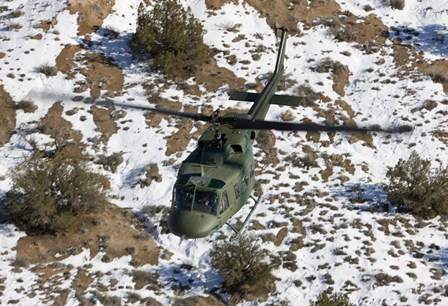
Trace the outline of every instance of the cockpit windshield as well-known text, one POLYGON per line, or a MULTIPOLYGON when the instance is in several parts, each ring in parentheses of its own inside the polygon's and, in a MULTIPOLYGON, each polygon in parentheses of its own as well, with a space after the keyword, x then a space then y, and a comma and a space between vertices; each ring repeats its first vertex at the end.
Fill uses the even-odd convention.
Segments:
POLYGON ((175 198, 176 208, 180 210, 191 210, 194 194, 194 187, 192 186, 180 186, 175 188, 175 198))
POLYGON ((175 190, 175 200, 176 208, 180 210, 190 210, 204 212, 210 214, 216 215, 218 206, 218 197, 217 193, 210 191, 195 190, 195 186, 178 186, 175 190))

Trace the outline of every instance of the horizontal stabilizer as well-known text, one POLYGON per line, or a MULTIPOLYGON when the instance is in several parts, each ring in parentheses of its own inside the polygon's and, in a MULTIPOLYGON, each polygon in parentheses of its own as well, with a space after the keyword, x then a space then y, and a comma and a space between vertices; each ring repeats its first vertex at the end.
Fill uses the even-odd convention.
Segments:
MULTIPOLYGON (((285 106, 297 106, 301 103, 302 99, 301 97, 292 96, 286 95, 274 95, 270 101, 269 104, 273 104, 285 106)), ((258 98, 261 95, 257 93, 245 92, 236 91, 231 94, 229 98, 230 100, 234 100, 250 102, 255 102, 258 98)))

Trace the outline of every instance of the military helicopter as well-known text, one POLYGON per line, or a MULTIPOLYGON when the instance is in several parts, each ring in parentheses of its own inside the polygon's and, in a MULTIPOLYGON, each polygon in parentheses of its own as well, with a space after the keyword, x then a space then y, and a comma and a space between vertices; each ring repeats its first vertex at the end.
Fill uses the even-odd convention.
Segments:
POLYGON ((208 122, 212 124, 199 138, 197 147, 182 163, 178 171, 177 179, 173 187, 172 202, 172 208, 169 217, 169 228, 172 233, 180 237, 192 239, 206 237, 226 224, 231 227, 237 236, 241 234, 250 218, 260 201, 261 196, 254 198, 251 194, 255 185, 253 144, 259 131, 264 129, 286 131, 360 132, 399 132, 403 130, 386 130, 378 128, 362 128, 346 126, 328 126, 311 123, 274 122, 264 120, 271 104, 290 106, 297 106, 302 101, 300 97, 275 94, 277 86, 284 73, 284 63, 287 34, 287 28, 281 27, 281 38, 274 72, 261 93, 235 92, 231 94, 230 99, 242 101, 254 102, 247 114, 227 114, 221 117, 218 110, 211 115, 183 112, 133 105, 115 103, 114 106, 129 107, 174 116, 208 122), (240 227, 235 229, 228 221, 247 203, 249 199, 253 200, 254 204, 240 227))

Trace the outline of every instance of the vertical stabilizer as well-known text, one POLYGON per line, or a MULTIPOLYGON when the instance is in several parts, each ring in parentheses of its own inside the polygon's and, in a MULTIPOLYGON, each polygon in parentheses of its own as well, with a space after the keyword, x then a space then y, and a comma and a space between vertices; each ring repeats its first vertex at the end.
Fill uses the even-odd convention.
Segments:
POLYGON ((275 94, 278 83, 282 77, 284 72, 284 61, 286 45, 287 35, 287 29, 284 27, 279 28, 282 32, 276 64, 274 72, 268 83, 261 93, 257 98, 253 105, 250 109, 248 113, 251 116, 252 120, 263 120, 266 115, 270 105, 270 101, 275 94))

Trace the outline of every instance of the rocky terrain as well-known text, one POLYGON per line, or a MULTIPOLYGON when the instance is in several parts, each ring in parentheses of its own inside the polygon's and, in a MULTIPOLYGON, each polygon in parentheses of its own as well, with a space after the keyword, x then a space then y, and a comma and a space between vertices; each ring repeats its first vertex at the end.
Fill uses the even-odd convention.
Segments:
MULTIPOLYGON (((448 165, 448 28, 448 5, 435 0, 403 1, 404 8, 393 4, 401 1, 365 0, 233 1, 217 0, 181 0, 182 5, 190 8, 206 30, 204 41, 215 55, 199 67, 194 77, 186 80, 169 80, 131 55, 128 45, 136 26, 138 0, 4 1, 0 5, 0 198, 11 189, 10 171, 34 148, 61 146, 72 154, 85 156, 93 170, 108 177, 104 184, 111 202, 94 219, 73 230, 55 235, 28 236, 12 225, 0 207, 0 305, 306 305, 325 290, 345 293, 356 305, 444 305, 448 303, 447 249, 447 222, 442 218, 422 220, 396 210, 389 202, 384 187, 387 169, 414 152, 431 161, 433 169, 448 165), (194 148, 205 125, 132 110, 97 106, 95 102, 108 100, 210 114, 215 108, 243 112, 249 108, 248 103, 228 101, 229 93, 236 89, 260 91, 274 67, 278 40, 273 29, 274 24, 287 26, 290 31, 286 53, 286 73, 279 92, 304 97, 302 106, 292 108, 272 106, 268 114, 269 120, 365 125, 376 124, 382 127, 405 125, 414 127, 412 133, 359 135, 262 131, 256 143, 257 192, 264 195, 247 231, 270 253, 266 259, 273 267, 273 279, 260 288, 252 288, 240 295, 230 295, 223 290, 219 273, 211 268, 209 254, 214 241, 230 237, 232 232, 224 227, 207 239, 183 240, 169 233, 166 222, 171 203, 171 192, 179 164, 194 148)), ((234 222, 242 221, 250 209, 247 205, 233 218, 234 222)))

